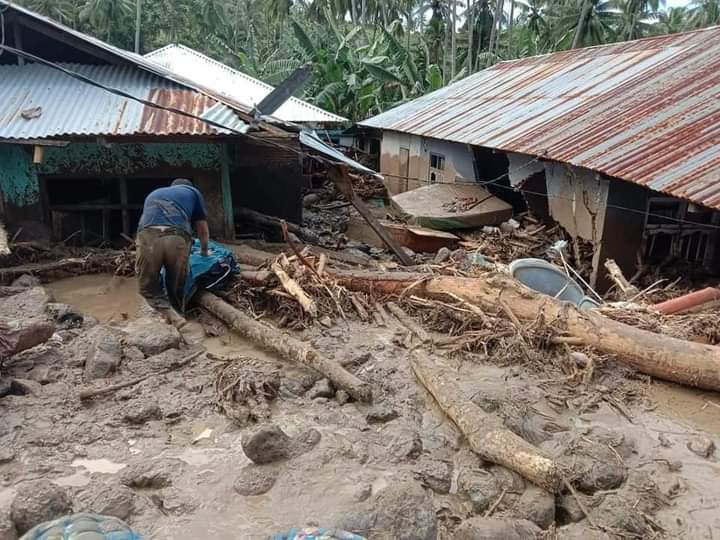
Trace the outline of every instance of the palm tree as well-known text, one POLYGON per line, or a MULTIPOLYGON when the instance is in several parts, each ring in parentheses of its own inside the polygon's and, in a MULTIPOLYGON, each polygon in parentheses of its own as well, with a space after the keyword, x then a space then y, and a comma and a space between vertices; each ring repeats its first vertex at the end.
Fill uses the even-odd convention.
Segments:
POLYGON ((695 28, 701 28, 716 25, 720 22, 720 0, 693 0, 690 5, 689 12, 690 25, 695 28))
POLYGON ((641 38, 650 33, 652 26, 652 20, 657 19, 659 8, 666 2, 663 0, 627 0, 622 7, 621 23, 618 35, 621 40, 632 40, 641 38))
POLYGON ((656 34, 662 35, 671 34, 683 31, 689 26, 688 11, 685 7, 672 7, 668 9, 660 11, 657 23, 654 25, 653 30, 656 34))
POLYGON ((127 22, 131 19, 134 9, 133 0, 88 0, 82 9, 80 15, 81 20, 90 24, 97 33, 104 36, 107 41, 111 41, 113 31, 120 32, 127 27, 127 22))
POLYGON ((69 0, 31 0, 27 2, 27 7, 36 12, 62 22, 67 22, 72 19, 74 7, 73 3, 69 0))

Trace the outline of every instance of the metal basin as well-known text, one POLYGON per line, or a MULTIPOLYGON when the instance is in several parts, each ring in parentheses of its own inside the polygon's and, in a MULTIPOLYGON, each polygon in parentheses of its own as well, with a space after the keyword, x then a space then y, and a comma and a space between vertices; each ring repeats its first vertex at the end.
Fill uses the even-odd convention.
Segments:
POLYGON ((598 303, 585 295, 584 291, 578 283, 567 275, 562 269, 542 259, 528 258, 513 261, 509 266, 510 273, 516 279, 528 287, 538 292, 573 304, 583 310, 596 308, 598 303))

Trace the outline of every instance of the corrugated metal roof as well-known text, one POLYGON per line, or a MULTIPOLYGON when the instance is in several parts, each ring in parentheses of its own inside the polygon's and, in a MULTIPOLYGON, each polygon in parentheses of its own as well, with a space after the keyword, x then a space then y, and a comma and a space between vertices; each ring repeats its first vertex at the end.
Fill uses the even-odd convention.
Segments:
MULTIPOLYGON (((212 127, 200 120, 146 106, 135 101, 87 84, 55 69, 37 64, 0 66, 0 139, 36 139, 61 136, 178 135, 204 136, 231 133, 231 131, 212 127)), ((68 69, 104 85, 120 90, 138 98, 200 116, 213 110, 213 117, 236 118, 229 127, 244 125, 231 109, 210 97, 129 65, 112 65, 98 66, 74 64, 62 64, 68 69)))
POLYGON ((501 63, 454 84, 365 121, 361 125, 538 156, 580 166, 708 206, 720 209, 720 27, 703 30, 564 52, 501 63))
POLYGON ((343 163, 364 174, 370 175, 378 178, 383 179, 381 175, 348 157, 338 150, 328 145, 319 138, 316 133, 305 130, 300 132, 299 140, 301 144, 318 152, 324 155, 337 163, 343 163))
MULTIPOLYGON (((274 90, 272 86, 241 72, 183 45, 172 44, 145 55, 145 58, 181 76, 211 89, 245 106, 249 112, 274 90)), ((346 118, 331 113, 295 97, 290 97, 272 116, 281 120, 300 123, 340 123, 347 122, 346 118)))

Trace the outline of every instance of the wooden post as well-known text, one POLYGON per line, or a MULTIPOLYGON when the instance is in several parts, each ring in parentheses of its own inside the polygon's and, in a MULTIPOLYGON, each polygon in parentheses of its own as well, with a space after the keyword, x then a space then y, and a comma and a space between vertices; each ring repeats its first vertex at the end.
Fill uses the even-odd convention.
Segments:
POLYGON ((123 177, 120 181, 120 194, 121 200, 122 226, 123 232, 126 236, 130 236, 130 225, 129 210, 127 206, 128 202, 127 179, 123 177))
POLYGON ((221 183, 222 199, 224 218, 224 237, 231 240, 235 238, 235 233, 234 210, 232 196, 230 173, 231 149, 233 148, 228 144, 222 144, 220 149, 221 153, 221 183))
POLYGON ((340 191, 346 198, 358 211, 387 247, 396 255, 403 265, 408 266, 413 266, 415 262, 402 248, 392 235, 390 235, 373 215, 365 203, 354 192, 348 173, 347 168, 343 166, 336 166, 329 169, 329 176, 335 183, 340 191))

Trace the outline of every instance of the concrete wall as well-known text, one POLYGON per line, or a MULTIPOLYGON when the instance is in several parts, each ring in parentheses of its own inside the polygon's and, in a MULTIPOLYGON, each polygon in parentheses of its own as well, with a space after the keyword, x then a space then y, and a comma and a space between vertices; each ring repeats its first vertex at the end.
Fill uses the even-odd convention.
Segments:
POLYGON ((442 155, 445 159, 444 171, 436 171, 436 175, 441 175, 442 179, 437 181, 442 183, 467 182, 475 181, 475 174, 473 156, 472 152, 466 145, 395 132, 384 131, 381 147, 380 171, 385 177, 385 185, 391 195, 414 189, 430 183, 430 157, 431 153, 442 155), (408 167, 404 166, 401 155, 401 148, 407 149, 409 156, 408 167))

